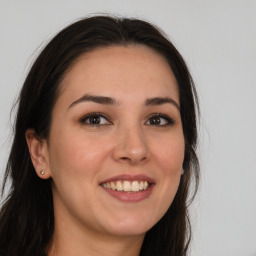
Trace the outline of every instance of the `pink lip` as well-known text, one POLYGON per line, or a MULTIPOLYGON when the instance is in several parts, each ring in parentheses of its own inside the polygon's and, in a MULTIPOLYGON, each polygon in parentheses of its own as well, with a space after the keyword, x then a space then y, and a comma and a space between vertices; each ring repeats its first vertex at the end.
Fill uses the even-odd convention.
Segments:
POLYGON ((121 201, 126 202, 138 202, 143 200, 149 197, 152 192, 154 185, 150 185, 147 189, 142 191, 136 192, 128 192, 113 190, 106 188, 103 187, 101 188, 115 198, 121 201))
POLYGON ((143 200, 149 197, 150 196, 155 185, 155 181, 151 178, 145 175, 140 174, 138 175, 128 175, 124 174, 126 175, 120 175, 112 177, 100 183, 100 185, 104 183, 110 182, 114 182, 119 180, 134 181, 146 181, 151 185, 145 190, 144 190, 136 192, 129 192, 113 190, 105 187, 101 186, 103 190, 115 198, 121 201, 126 202, 138 202, 143 200))

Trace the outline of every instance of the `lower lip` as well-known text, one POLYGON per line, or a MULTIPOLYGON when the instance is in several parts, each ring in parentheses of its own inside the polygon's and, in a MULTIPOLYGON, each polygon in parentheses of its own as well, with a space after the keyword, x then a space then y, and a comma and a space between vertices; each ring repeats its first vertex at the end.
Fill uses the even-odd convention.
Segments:
POLYGON ((152 184, 145 190, 144 190, 136 192, 131 192, 119 191, 106 188, 102 187, 104 190, 112 196, 121 201, 126 202, 138 202, 144 200, 150 196, 152 192, 154 185, 152 184))

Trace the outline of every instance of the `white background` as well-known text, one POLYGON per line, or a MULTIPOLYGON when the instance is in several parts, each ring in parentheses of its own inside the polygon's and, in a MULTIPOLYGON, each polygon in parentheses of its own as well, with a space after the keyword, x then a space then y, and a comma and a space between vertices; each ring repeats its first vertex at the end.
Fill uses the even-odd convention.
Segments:
POLYGON ((0 180, 2 180, 7 155, 10 145, 11 133, 9 112, 32 62, 40 49, 60 29, 79 18, 94 13, 105 12, 147 19, 161 27, 167 33, 186 60, 190 68, 199 92, 202 113, 200 133, 201 139, 200 153, 201 165, 201 187, 196 200, 191 208, 194 233, 190 256, 256 256, 256 99, 256 0, 164 0, 160 1, 148 0, 98 0, 88 1, 46 0, 42 1, 24 0, 0 0, 0 169, 0 180))

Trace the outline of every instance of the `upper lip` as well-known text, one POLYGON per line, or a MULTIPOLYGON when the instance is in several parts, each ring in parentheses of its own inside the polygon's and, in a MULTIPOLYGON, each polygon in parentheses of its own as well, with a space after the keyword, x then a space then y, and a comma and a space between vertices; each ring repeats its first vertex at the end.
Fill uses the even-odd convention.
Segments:
POLYGON ((119 181, 117 180, 126 181, 146 181, 151 184, 155 183, 154 179, 148 176, 143 174, 133 175, 126 174, 122 174, 120 175, 114 176, 107 179, 99 183, 101 184, 110 182, 119 181))

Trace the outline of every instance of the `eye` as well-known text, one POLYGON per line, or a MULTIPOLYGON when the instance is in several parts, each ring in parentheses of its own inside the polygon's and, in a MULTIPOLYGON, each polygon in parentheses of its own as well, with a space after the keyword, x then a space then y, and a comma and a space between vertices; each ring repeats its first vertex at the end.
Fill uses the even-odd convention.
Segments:
POLYGON ((150 116, 148 120, 147 120, 145 124, 149 125, 158 126, 166 126, 173 125, 175 123, 173 119, 170 117, 166 115, 162 114, 154 114, 150 116))
POLYGON ((80 119, 80 121, 82 124, 94 126, 107 125, 111 124, 111 123, 103 114, 99 113, 92 113, 88 114, 84 116, 80 119))

